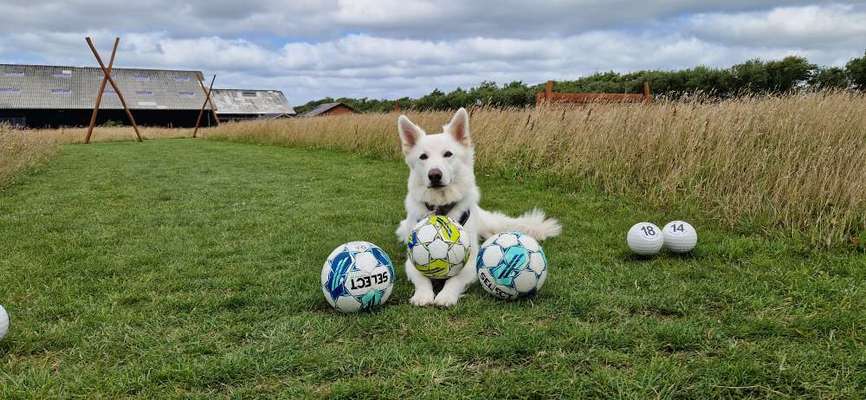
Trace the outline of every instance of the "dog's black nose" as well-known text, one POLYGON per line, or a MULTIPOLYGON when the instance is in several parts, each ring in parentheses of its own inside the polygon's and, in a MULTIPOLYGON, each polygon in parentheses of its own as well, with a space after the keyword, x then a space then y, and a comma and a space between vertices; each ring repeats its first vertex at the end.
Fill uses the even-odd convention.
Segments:
POLYGON ((428 173, 428 179, 430 180, 431 184, 437 184, 441 183, 442 177, 443 175, 441 170, 437 168, 432 168, 428 173))

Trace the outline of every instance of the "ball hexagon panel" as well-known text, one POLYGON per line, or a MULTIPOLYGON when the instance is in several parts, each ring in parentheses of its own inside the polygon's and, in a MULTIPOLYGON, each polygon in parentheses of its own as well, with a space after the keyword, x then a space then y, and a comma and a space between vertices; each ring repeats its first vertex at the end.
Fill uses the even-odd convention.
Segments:
POLYGON ((537 274, 539 274, 546 270, 547 263, 544 254, 540 252, 535 252, 530 254, 529 263, 529 268, 537 274))
POLYGON ((481 255, 482 263, 478 266, 494 266, 500 263, 502 259, 503 255, 502 248, 497 245, 492 245, 481 250, 481 255))
POLYGON ((466 259, 468 258, 469 252, 467 248, 460 244, 455 244, 451 246, 448 252, 448 259, 451 264, 457 264, 461 265, 465 263, 466 259))
POLYGON ((416 237, 420 243, 427 244, 431 242, 437 238, 437 234, 438 232, 435 226, 431 225, 425 225, 416 231, 416 237))
POLYGON ((535 239, 530 236, 526 235, 521 235, 518 239, 519 244, 531 252, 537 252, 542 248, 539 244, 535 239))
POLYGON ((431 259, 430 260, 430 255, 427 249, 424 246, 418 245, 411 248, 411 254, 412 260, 415 265, 425 265, 429 263, 431 259))
POLYGON ((335 300, 335 306, 339 311, 346 312, 354 312, 359 311, 361 307, 361 303, 354 297, 350 296, 342 296, 335 300))
POLYGON ((428 251, 429 251, 431 259, 447 259, 448 255, 449 246, 445 242, 438 238, 426 246, 428 251))
POLYGON ((502 233, 495 239, 495 243, 504 249, 511 247, 519 243, 516 235, 512 233, 502 233))
POLYGON ((375 256, 375 255, 370 252, 364 252, 362 253, 358 253, 354 255, 354 260, 355 268, 358 270, 368 274, 376 267, 379 266, 379 262, 375 256))
POLYGON ((515 289, 519 292, 525 294, 534 291, 538 282, 538 279, 536 274, 530 270, 526 270, 520 272, 514 279, 513 283, 515 289))

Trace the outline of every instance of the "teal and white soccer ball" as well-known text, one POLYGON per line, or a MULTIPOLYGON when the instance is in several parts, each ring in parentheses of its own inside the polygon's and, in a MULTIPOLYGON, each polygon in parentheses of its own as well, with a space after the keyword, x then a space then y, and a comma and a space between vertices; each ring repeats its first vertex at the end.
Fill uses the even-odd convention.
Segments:
POLYGON ((508 232, 495 235, 487 239, 480 248, 477 260, 478 277, 482 287, 489 293, 496 297, 508 300, 533 295, 542 287, 547 277, 547 260, 541 246, 534 238, 519 232, 508 232))
POLYGON ((415 267, 421 274, 434 279, 446 279, 458 274, 470 257, 471 245, 468 235, 460 224, 447 216, 431 215, 420 220, 414 227, 407 240, 407 252, 415 267))
POLYGON ((368 310, 384 303, 391 294, 396 276, 392 262, 386 253, 380 248, 372 243, 361 241, 355 241, 338 246, 328 257, 323 267, 321 275, 322 290, 326 299, 330 305, 340 312, 355 312, 361 310, 368 310))

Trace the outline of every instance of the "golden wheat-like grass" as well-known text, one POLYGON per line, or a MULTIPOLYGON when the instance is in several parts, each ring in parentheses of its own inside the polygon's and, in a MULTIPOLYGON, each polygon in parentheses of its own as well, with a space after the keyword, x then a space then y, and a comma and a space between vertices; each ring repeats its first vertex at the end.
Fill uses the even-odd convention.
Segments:
MULTIPOLYGON (((659 102, 649 105, 594 105, 574 108, 542 107, 531 109, 477 109, 472 112, 471 126, 477 154, 477 165, 480 169, 531 172, 558 177, 566 184, 591 185, 613 194, 632 196, 656 207, 682 208, 687 205, 724 224, 776 231, 823 245, 836 245, 866 232, 866 95, 839 92, 802 94, 782 97, 752 97, 713 102, 702 100, 659 102)), ((396 113, 308 118, 227 124, 206 131, 209 138, 281 145, 339 149, 391 158, 401 157, 396 130, 396 113)), ((450 118, 450 112, 411 112, 407 116, 432 133, 450 118)))
POLYGON ((56 146, 52 141, 39 138, 31 137, 20 131, 12 130, 0 124, 0 188, 2 188, 11 182, 19 173, 40 163, 48 159, 56 150, 56 146))
MULTIPOLYGON (((49 141, 60 144, 83 144, 85 140, 87 128, 61 128, 59 129, 37 129, 24 131, 28 137, 36 138, 49 141)), ((136 140, 135 132, 131 126, 122 126, 120 127, 99 127, 95 128, 91 137, 91 142, 132 141, 136 140)), ((143 140, 154 139, 162 139, 191 137, 194 129, 176 128, 144 127, 139 128, 143 140)))

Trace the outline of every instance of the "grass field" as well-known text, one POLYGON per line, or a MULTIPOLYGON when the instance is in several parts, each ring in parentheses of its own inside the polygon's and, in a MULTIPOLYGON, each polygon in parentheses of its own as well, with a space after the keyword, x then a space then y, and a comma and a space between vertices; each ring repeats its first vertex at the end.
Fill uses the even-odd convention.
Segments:
POLYGON ((854 251, 807 251, 786 241, 732 232, 713 222, 646 209, 639 204, 589 191, 571 192, 546 188, 543 182, 502 175, 480 176, 485 207, 516 213, 537 205, 563 221, 565 234, 544 244, 552 272, 539 298, 502 304, 475 286, 454 309, 413 308, 407 302, 412 290, 403 272, 388 306, 373 314, 339 315, 328 308, 317 283, 322 262, 335 245, 360 238, 381 244, 398 263, 404 258, 392 232, 402 216, 405 165, 338 152, 180 139, 65 146, 55 160, 0 193, 0 237, 2 241, 0 300, 13 316, 12 332, 0 345, 0 398, 240 397, 268 396, 288 398, 657 398, 861 398, 866 391, 866 289, 866 257, 854 251), (702 240, 692 256, 641 259, 630 256, 624 245, 625 230, 637 220, 665 222, 676 217, 694 220, 702 240))

